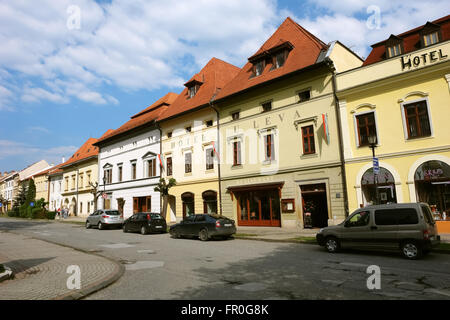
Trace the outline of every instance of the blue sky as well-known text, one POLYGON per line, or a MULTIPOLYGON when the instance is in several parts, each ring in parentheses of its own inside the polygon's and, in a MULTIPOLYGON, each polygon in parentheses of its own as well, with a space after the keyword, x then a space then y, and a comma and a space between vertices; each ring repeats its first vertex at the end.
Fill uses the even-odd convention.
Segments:
POLYGON ((372 44, 387 38, 391 33, 399 33, 446 15, 449 8, 447 0, 425 1, 350 0, 334 1, 246 0, 160 1, 118 0, 107 1, 69 0, 8 1, 0 0, 0 102, 0 171, 20 170, 41 158, 57 165, 63 157, 67 158, 90 137, 99 137, 107 130, 117 128, 131 116, 149 105, 169 91, 180 92, 184 83, 213 56, 241 67, 288 15, 325 42, 339 40, 363 57, 367 56, 372 44))

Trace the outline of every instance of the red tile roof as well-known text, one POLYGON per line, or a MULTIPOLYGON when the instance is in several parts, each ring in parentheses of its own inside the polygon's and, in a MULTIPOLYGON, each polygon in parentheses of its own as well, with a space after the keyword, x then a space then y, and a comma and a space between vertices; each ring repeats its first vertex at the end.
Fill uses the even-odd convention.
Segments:
POLYGON ((175 93, 170 92, 158 100, 147 108, 136 114, 131 117, 132 118, 116 130, 110 130, 97 140, 95 145, 99 145, 101 143, 113 138, 137 128, 153 122, 154 121, 174 102, 178 95, 175 93))
POLYGON ((159 121, 166 120, 175 116, 191 110, 193 110, 208 104, 211 100, 219 91, 222 88, 237 75, 240 69, 235 66, 216 58, 212 58, 203 68, 200 72, 192 77, 186 84, 188 84, 194 81, 202 83, 194 97, 189 98, 188 88, 184 89, 173 103, 158 119, 159 121))
POLYGON ((238 75, 223 88, 217 96, 216 100, 226 97, 263 83, 315 64, 321 52, 329 48, 326 44, 288 17, 254 55, 248 59, 251 60, 267 54, 275 48, 285 44, 293 47, 288 56, 283 66, 274 70, 270 70, 272 63, 268 63, 261 75, 253 77, 252 63, 248 62, 240 71, 238 75))
MULTIPOLYGON (((403 39, 403 48, 404 52, 402 54, 410 53, 419 49, 420 49, 420 37, 419 33, 425 25, 422 25, 401 34, 397 35, 397 37, 403 39)), ((372 46, 372 50, 369 55, 364 62, 363 66, 369 65, 386 59, 386 51, 385 44, 387 39, 373 45, 372 46)), ((441 26, 441 34, 442 38, 441 41, 446 41, 450 39, 450 15, 440 18, 431 22, 441 26)))
POLYGON ((77 162, 96 156, 98 156, 99 151, 98 147, 92 145, 98 140, 94 138, 89 138, 72 156, 72 157, 62 164, 61 163, 61 167, 66 167, 77 162))

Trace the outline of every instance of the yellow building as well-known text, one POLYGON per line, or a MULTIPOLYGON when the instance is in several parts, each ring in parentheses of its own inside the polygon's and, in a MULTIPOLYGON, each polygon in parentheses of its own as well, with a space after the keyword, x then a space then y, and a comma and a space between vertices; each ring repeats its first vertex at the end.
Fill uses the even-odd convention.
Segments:
POLYGON ((343 166, 340 149, 340 139, 333 84, 334 70, 341 71, 360 66, 363 61, 339 42, 324 43, 292 20, 288 18, 249 60, 236 77, 223 88, 213 102, 220 114, 221 186, 223 206, 223 213, 236 221, 238 226, 307 227, 323 227, 345 218, 345 193, 342 170, 343 166))
POLYGON ((36 193, 35 200, 44 199, 45 202, 49 202, 49 182, 48 175, 49 171, 54 167, 51 167, 34 175, 34 181, 36 189, 36 193))
POLYGON ((185 88, 176 99, 158 119, 162 134, 162 148, 163 166, 162 177, 176 179, 177 185, 171 188, 170 193, 167 220, 172 222, 180 220, 187 215, 198 213, 220 213, 220 202, 219 181, 220 163, 216 149, 218 133, 217 128, 217 113, 209 104, 214 95, 229 81, 237 74, 240 69, 219 59, 212 58, 199 73, 195 75, 185 84, 185 88))
POLYGON ((98 148, 92 145, 98 140, 94 138, 90 138, 64 163, 60 167, 63 171, 62 188, 61 192, 62 198, 62 206, 69 210, 69 215, 82 216, 87 216, 94 211, 94 197, 91 193, 91 188, 90 183, 96 183, 98 180, 98 148))
POLYGON ((450 216, 450 130, 449 121, 450 93, 450 15, 396 36, 392 35, 386 40, 372 46, 372 50, 362 67, 337 74, 336 80, 342 126, 346 176, 350 211, 371 203, 408 202, 422 201, 431 205, 438 220, 450 216), (372 148, 379 161, 379 174, 374 174, 372 159, 372 148))

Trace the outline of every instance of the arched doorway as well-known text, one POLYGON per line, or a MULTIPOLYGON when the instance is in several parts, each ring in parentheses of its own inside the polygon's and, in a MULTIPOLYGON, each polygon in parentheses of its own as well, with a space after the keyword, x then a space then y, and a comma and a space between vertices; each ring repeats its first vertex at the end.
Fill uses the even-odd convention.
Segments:
POLYGON ((217 212, 217 192, 212 190, 209 190, 202 193, 204 213, 216 214, 217 212))
POLYGON ((183 218, 185 218, 187 216, 195 214, 195 209, 194 194, 190 192, 186 192, 181 195, 183 211, 183 218))
POLYGON ((417 200, 420 202, 424 202, 429 204, 435 214, 436 219, 440 220, 444 218, 444 212, 446 217, 450 216, 450 167, 447 163, 437 160, 430 160, 420 165, 416 170, 414 176, 414 182, 416 190, 417 200))
POLYGON ((75 197, 74 199, 73 197, 69 208, 69 212, 71 216, 76 216, 77 214, 76 215, 77 209, 77 205, 75 197))
MULTIPOLYGON (((377 176, 378 180, 377 182, 378 192, 378 200, 379 204, 393 203, 397 203, 397 197, 395 185, 395 180, 391 172, 384 167, 380 167, 380 170, 377 176)), ((363 202, 364 205, 369 205, 375 203, 376 201, 375 174, 374 176, 373 168, 369 168, 362 176, 361 183, 363 202)))

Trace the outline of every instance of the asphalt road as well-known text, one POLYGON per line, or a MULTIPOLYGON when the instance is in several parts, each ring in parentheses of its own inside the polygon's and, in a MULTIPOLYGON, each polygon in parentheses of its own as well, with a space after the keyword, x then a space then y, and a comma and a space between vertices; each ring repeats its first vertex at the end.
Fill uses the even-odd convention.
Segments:
POLYGON ((155 234, 145 235, 125 233, 120 230, 108 230, 86 229, 80 225, 56 222, 38 222, 27 220, 16 220, 0 218, 0 229, 86 250, 118 260, 126 266, 126 272, 119 280, 110 286, 85 298, 88 299, 203 299, 235 300, 256 299, 441 299, 450 300, 450 255, 433 253, 418 261, 408 261, 396 253, 377 253, 357 251, 347 251, 331 255, 317 245, 280 243, 235 239, 203 242, 189 239, 173 239, 167 234, 155 234), (367 280, 373 274, 366 271, 373 264, 381 269, 381 289, 368 289, 367 280))

